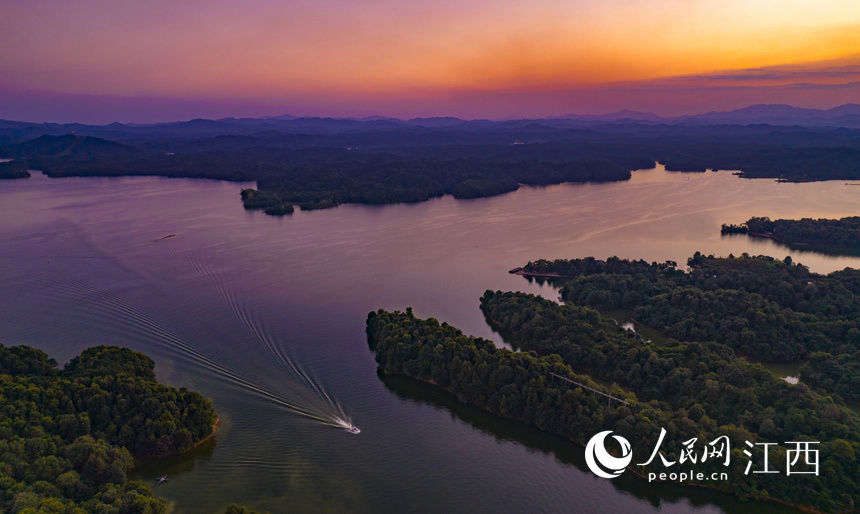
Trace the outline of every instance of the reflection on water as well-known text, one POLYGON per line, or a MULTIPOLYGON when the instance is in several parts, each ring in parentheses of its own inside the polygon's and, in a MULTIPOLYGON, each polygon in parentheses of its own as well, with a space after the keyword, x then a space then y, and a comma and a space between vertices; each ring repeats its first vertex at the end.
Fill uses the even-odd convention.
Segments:
POLYGON ((469 333, 502 342, 484 321, 477 302, 485 289, 525 290, 556 300, 556 289, 506 272, 535 258, 618 256, 684 262, 694 252, 788 255, 822 273, 860 264, 860 258, 796 252, 765 240, 720 237, 720 224, 741 222, 754 215, 777 217, 839 217, 858 214, 858 190, 840 183, 778 184, 769 180, 741 180, 727 172, 686 174, 654 170, 637 171, 629 182, 525 188, 499 197, 462 201, 446 197, 419 204, 384 206, 347 206, 277 218, 243 210, 237 194, 243 185, 213 181, 152 178, 34 178, 0 183, 0 342, 40 346, 62 363, 93 344, 119 344, 141 350, 155 358, 160 380, 200 390, 213 399, 222 421, 216 440, 185 457, 145 463, 135 476, 150 480, 167 472, 171 480, 156 489, 182 512, 213 512, 234 501, 268 511, 410 511, 587 512, 599 507, 604 512, 718 510, 734 505, 723 495, 599 479, 580 467, 578 450, 526 428, 488 422, 445 400, 423 400, 379 379, 364 333, 364 320, 369 310, 414 308, 416 315, 448 321, 469 333), (271 396, 315 414, 348 413, 362 431, 357 435, 324 426, 273 401, 271 396), (269 394, 250 393, 249 384, 269 394))
MULTIPOLYGON (((501 443, 524 445, 530 449, 555 457, 560 465, 573 466, 588 474, 582 447, 562 438, 552 436, 522 424, 502 419, 482 410, 462 404, 452 395, 436 387, 404 377, 379 374, 380 379, 393 392, 403 399, 432 406, 441 411, 449 412, 458 420, 494 437, 501 443)), ((628 473, 620 476, 612 482, 618 490, 646 501, 656 508, 665 502, 673 503, 689 501, 691 505, 702 506, 712 504, 733 512, 761 512, 762 505, 741 502, 730 495, 716 494, 712 491, 680 487, 670 484, 649 484, 628 473)), ((768 512, 777 513, 797 511, 778 505, 768 505, 768 512)))

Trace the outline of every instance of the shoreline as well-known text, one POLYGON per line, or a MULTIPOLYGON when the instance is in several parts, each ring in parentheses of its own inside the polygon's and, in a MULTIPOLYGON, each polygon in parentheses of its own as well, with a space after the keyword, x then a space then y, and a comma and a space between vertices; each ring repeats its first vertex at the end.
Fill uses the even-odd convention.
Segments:
MULTIPOLYGON (((748 231, 745 235, 755 238, 769 239, 790 249, 802 252, 806 251, 819 253, 827 255, 852 257, 860 254, 860 249, 849 247, 851 246, 830 246, 813 243, 787 240, 771 234, 748 231)), ((724 236, 734 234, 721 234, 724 236)))
POLYGON ((516 268, 512 269, 507 273, 516 275, 529 277, 552 278, 561 278, 565 276, 557 273, 548 273, 532 272, 524 270, 521 266, 516 268))
POLYGON ((132 455, 135 460, 148 460, 153 459, 157 460, 186 455, 193 450, 212 440, 218 432, 220 427, 220 417, 216 417, 216 419, 209 434, 182 450, 181 450, 159 455, 141 454, 134 454, 132 455))
POLYGON ((210 433, 206 436, 189 447, 183 451, 176 454, 177 455, 182 455, 187 453, 213 439, 218 432, 220 427, 220 417, 216 417, 215 423, 212 425, 212 429, 210 433))

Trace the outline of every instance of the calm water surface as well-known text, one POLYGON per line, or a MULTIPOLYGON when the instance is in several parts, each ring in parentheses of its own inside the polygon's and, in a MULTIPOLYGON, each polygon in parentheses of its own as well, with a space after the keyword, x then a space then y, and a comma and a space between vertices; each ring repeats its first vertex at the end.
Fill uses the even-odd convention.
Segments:
POLYGON ((463 201, 447 197, 413 205, 343 207, 276 218, 242 210, 238 183, 152 178, 36 178, 0 182, 0 342, 39 346, 63 363, 92 344, 130 345, 156 359, 159 380, 196 389, 213 399, 222 421, 217 439, 186 456, 142 464, 135 476, 148 480, 167 473, 171 480, 155 489, 183 513, 214 512, 234 501, 268 511, 505 512, 702 512, 774 510, 770 504, 742 504, 714 492, 644 484, 625 475, 613 482, 597 478, 585 469, 580 447, 463 406, 433 388, 406 380, 379 377, 364 335, 364 320, 369 310, 414 308, 417 315, 448 321, 469 333, 504 343, 485 324, 477 302, 485 289, 525 290, 556 299, 556 291, 508 274, 506 270, 537 258, 613 256, 684 262, 693 252, 789 255, 821 273, 860 264, 860 259, 789 250, 770 241, 719 236, 720 223, 739 223, 754 215, 777 217, 838 217, 858 214, 860 191, 841 182, 778 184, 770 180, 742 180, 727 172, 683 174, 656 169, 635 172, 631 182, 526 188, 500 197, 463 201), (363 431, 354 436, 294 411, 330 420, 341 407, 363 431))

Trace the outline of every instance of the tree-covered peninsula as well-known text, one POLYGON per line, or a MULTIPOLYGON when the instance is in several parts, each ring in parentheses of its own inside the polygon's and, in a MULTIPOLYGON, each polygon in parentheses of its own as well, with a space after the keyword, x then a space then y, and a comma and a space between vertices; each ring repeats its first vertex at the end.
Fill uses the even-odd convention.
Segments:
MULTIPOLYGON (((730 469, 714 462, 700 462, 694 469, 705 473, 727 471, 729 480, 704 484, 746 498, 771 499, 831 513, 860 506, 860 416, 844 403, 857 380, 854 349, 857 345, 857 270, 847 270, 824 276, 813 274, 800 265, 764 257, 716 258, 695 254, 686 273, 671 262, 659 264, 613 258, 603 262, 592 258, 529 263, 523 272, 559 276, 549 279, 561 286, 565 305, 524 293, 485 292, 480 305, 487 320, 518 352, 497 348, 489 341, 467 336, 455 328, 434 319, 420 320, 411 313, 376 311, 367 317, 368 340, 382 372, 405 375, 443 387, 462 401, 580 443, 602 430, 612 430, 628 439, 639 454, 650 452, 664 427, 663 455, 670 461, 677 461, 685 441, 707 442, 726 434, 732 443, 730 469), (780 442, 799 440, 820 441, 820 476, 795 479, 784 475, 745 474, 744 442, 780 442), (777 358, 806 359, 800 384, 789 384, 752 360, 777 358), (621 327, 615 319, 601 313, 620 309, 635 313, 636 319, 666 330, 665 337, 649 338, 621 327)), ((774 447, 769 458, 773 468, 786 465, 785 447, 774 447)), ((644 467, 630 466, 628 470, 639 473, 667 471, 658 460, 644 467)))
POLYGON ((7 347, 0 345, 0 506, 3 512, 46 513, 162 513, 167 511, 166 501, 155 496, 149 485, 126 478, 136 456, 164 456, 185 451, 212 434, 217 419, 211 401, 196 392, 161 385, 155 379, 153 361, 144 355, 124 348, 101 346, 87 349, 61 369, 43 351, 25 346, 7 347))
POLYGON ((753 237, 759 237, 770 238, 795 248, 803 248, 833 253, 852 255, 860 255, 860 215, 838 219, 819 219, 805 218, 797 220, 785 219, 772 220, 767 217, 752 217, 741 225, 723 224, 721 230, 721 234, 747 234, 753 237))
POLYGON ((857 389, 851 386, 860 380, 857 350, 860 346, 860 270, 848 268, 825 275, 812 273, 803 265, 766 256, 714 257, 697 253, 688 260, 689 272, 679 269, 675 262, 657 263, 611 258, 604 261, 591 258, 549 261, 541 260, 528 263, 522 272, 557 276, 549 279, 559 286, 564 301, 608 311, 624 311, 637 321, 680 341, 715 341, 730 347, 738 354, 755 361, 802 363, 801 378, 806 384, 827 393, 836 393, 851 401, 859 399, 857 389))

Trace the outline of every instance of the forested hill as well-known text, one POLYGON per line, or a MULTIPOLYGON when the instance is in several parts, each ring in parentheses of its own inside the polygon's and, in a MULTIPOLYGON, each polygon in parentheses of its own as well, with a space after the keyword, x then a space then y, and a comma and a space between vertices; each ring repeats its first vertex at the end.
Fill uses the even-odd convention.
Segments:
POLYGON ((268 209, 275 214, 288 214, 293 207, 323 208, 345 203, 377 204, 421 201, 446 194, 461 198, 492 196, 514 190, 521 185, 542 185, 570 182, 627 180, 632 170, 652 167, 658 160, 674 171, 741 170, 744 177, 795 180, 860 179, 860 130, 847 128, 758 125, 672 125, 625 120, 608 122, 567 119, 516 120, 495 122, 484 120, 355 120, 307 118, 283 120, 195 120, 183 123, 137 126, 116 124, 103 126, 0 123, 0 158, 13 159, 0 164, 0 178, 26 178, 28 169, 38 169, 53 177, 143 175, 209 178, 256 182, 267 198, 262 206, 257 202, 246 203, 246 207, 268 209))
POLYGON ((135 455, 160 456, 182 452, 212 433, 217 418, 210 401, 196 392, 164 386, 155 381, 153 361, 144 355, 124 348, 101 346, 88 349, 59 370, 55 361, 39 350, 27 346, 7 347, 0 345, 0 499, 0 512, 55 512, 59 513, 108 512, 135 512, 162 513, 167 511, 166 501, 154 496, 149 486, 140 482, 128 482, 127 476, 135 455))

